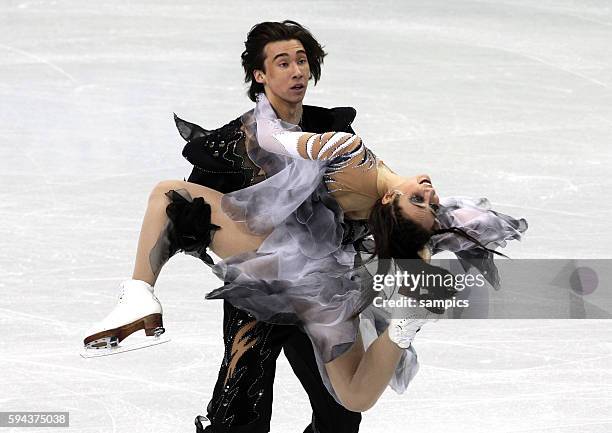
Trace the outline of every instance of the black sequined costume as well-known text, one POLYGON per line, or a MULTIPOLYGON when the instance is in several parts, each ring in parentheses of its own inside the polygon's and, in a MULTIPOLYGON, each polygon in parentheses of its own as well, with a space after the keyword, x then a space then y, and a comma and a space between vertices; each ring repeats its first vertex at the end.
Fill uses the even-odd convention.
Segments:
MULTIPOLYGON (((324 433, 328 432, 341 433, 358 432, 362 414, 349 411, 335 401, 325 387, 321 379, 310 339, 295 325, 276 325, 255 321, 252 316, 224 301, 223 328, 225 351, 213 394, 207 408, 207 416, 212 424, 205 428, 200 424, 197 431, 216 432, 268 432, 272 410, 272 395, 277 356, 283 350, 294 372, 307 392, 312 408, 312 423, 303 431, 324 433)), ((206 130, 195 124, 187 122, 175 116, 175 120, 181 135, 187 142, 182 154, 195 166, 187 181, 210 187, 224 193, 235 191, 255 184, 275 173, 258 154, 257 142, 248 136, 248 129, 244 124, 254 117, 250 111, 217 130, 206 130), (257 159, 259 166, 252 161, 257 159)), ((329 109, 304 105, 301 125, 304 130, 322 132, 331 130, 353 132, 351 125, 356 113, 353 108, 344 107, 329 109)), ((365 229, 365 224, 346 220, 345 225, 346 242, 361 238, 365 229)), ((196 419, 196 427, 201 420, 196 419)))

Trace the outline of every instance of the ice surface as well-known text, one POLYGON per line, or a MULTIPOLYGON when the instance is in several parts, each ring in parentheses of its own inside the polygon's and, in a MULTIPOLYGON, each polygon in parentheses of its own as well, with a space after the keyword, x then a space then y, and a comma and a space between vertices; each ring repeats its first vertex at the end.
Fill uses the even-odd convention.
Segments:
MULTIPOLYGON (((163 304, 171 343, 112 357, 84 360, 78 355, 85 329, 113 307, 119 282, 130 275, 139 227, 149 191, 160 179, 187 177, 191 166, 180 155, 183 143, 173 126, 172 112, 210 128, 218 127, 253 106, 245 95, 240 57, 246 33, 255 22, 292 18, 308 26, 328 50, 320 84, 310 89, 305 103, 327 106, 352 105, 359 111, 354 128, 391 167, 406 174, 431 173, 440 195, 486 195, 502 211, 527 217, 531 225, 524 242, 507 250, 512 257, 610 257, 612 104, 612 9, 607 1, 381 1, 207 2, 192 0, 91 2, 4 0, 0 5, 0 242, 0 411, 70 411, 72 432, 192 432, 194 415, 205 412, 222 356, 221 303, 203 301, 203 294, 219 284, 201 263, 185 255, 172 260, 158 282, 157 291, 163 304)), ((424 328, 415 342, 422 368, 406 394, 399 396, 390 391, 364 417, 361 432, 500 432, 601 433, 612 431, 612 324, 605 321, 448 321, 424 328)), ((272 432, 301 432, 311 418, 306 396, 281 354, 277 374, 272 432)))

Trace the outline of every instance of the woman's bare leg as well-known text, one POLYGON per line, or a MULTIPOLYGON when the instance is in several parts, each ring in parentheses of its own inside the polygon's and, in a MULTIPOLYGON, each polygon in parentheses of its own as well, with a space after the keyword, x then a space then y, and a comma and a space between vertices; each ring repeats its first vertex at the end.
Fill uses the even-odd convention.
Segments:
POLYGON ((397 344, 391 341, 387 330, 381 335, 364 351, 360 334, 352 348, 341 356, 329 363, 325 364, 326 370, 336 394, 346 408, 353 411, 362 412, 372 407, 376 402, 388 385, 393 375, 404 349, 400 349, 397 344))
MULTIPOLYGON (((162 181, 154 188, 150 195, 139 239, 133 278, 154 285, 163 264, 152 267, 150 257, 151 252, 166 226, 168 219, 165 211, 169 201, 165 194, 170 190, 186 190, 192 198, 201 197, 211 206, 211 223, 222 227, 215 234, 210 247, 213 252, 222 258, 257 249, 265 237, 254 236, 248 233, 243 224, 234 222, 222 212, 220 205, 222 194, 209 188, 183 181, 162 181)), ((325 366, 333 387, 344 406, 353 411, 366 411, 376 402, 387 386, 401 357, 402 351, 388 336, 387 330, 364 351, 361 336, 349 351, 325 366)))
POLYGON ((158 183, 150 194, 139 238, 133 275, 133 279, 144 281, 153 286, 154 285, 164 263, 158 263, 150 259, 151 252, 160 238, 169 220, 165 210, 170 201, 165 194, 171 190, 186 190, 192 198, 201 197, 211 206, 211 223, 221 227, 215 233, 209 249, 222 258, 248 251, 257 249, 265 237, 254 236, 248 233, 243 224, 235 222, 222 212, 220 204, 223 194, 217 191, 200 185, 178 180, 169 180, 158 183))

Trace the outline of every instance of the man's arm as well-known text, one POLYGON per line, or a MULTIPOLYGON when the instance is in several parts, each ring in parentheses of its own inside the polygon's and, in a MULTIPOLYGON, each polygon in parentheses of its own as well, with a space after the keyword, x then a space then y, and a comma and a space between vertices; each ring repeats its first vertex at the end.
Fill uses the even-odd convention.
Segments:
POLYGON ((235 119, 222 127, 215 130, 207 130, 196 124, 188 122, 175 115, 175 122, 180 135, 187 142, 181 154, 194 166, 187 180, 214 189, 223 193, 228 193, 249 186, 249 181, 253 176, 253 169, 245 166, 239 148, 244 147, 244 134, 241 129, 241 118, 235 119))

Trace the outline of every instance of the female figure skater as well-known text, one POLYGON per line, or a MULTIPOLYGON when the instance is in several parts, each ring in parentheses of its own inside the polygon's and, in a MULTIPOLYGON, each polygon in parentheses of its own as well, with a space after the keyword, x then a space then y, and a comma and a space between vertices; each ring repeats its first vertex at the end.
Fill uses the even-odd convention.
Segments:
POLYGON ((162 181, 151 192, 140 235, 132 280, 124 282, 118 305, 85 340, 85 345, 92 347, 116 343, 141 328, 150 336, 162 327, 161 306, 153 294, 153 286, 165 262, 180 249, 198 256, 212 265, 213 272, 228 284, 208 294, 209 299, 225 299, 263 321, 301 324, 313 343, 324 381, 332 394, 349 410, 362 412, 373 406, 391 380, 419 328, 435 315, 426 310, 407 312, 405 317, 391 320, 388 328, 365 350, 359 330, 359 314, 371 306, 371 292, 355 265, 356 253, 351 242, 345 242, 344 218, 367 220, 375 243, 375 253, 382 259, 428 259, 429 250, 480 251, 485 256, 509 239, 519 239, 527 222, 491 211, 468 199, 453 199, 441 204, 428 175, 403 177, 394 173, 367 148, 358 136, 346 133, 313 134, 301 132, 298 127, 278 119, 264 93, 258 97, 255 113, 258 140, 264 154, 260 157, 276 174, 254 186, 226 195, 202 186, 182 181, 162 181), (206 252, 207 246, 223 260, 214 265, 206 252), (461 234, 457 226, 474 235, 461 234))

